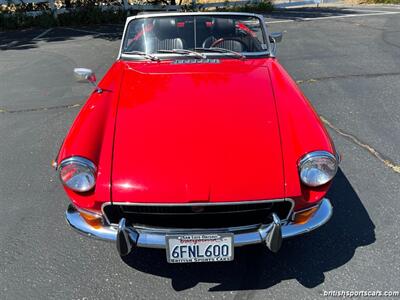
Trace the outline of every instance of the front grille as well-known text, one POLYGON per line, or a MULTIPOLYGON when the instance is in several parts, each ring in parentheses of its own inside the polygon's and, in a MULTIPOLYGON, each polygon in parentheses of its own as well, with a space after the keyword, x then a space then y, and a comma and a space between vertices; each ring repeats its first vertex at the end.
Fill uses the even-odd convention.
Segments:
POLYGON ((192 205, 156 205, 121 204, 107 205, 103 207, 103 211, 106 217, 111 224, 118 224, 119 220, 124 217, 130 225, 149 227, 172 228, 220 228, 235 227, 262 224, 268 224, 272 222, 272 213, 276 213, 282 221, 287 219, 293 204, 289 201, 266 201, 256 203, 246 202, 242 204, 238 203, 203 205, 200 202, 192 205))

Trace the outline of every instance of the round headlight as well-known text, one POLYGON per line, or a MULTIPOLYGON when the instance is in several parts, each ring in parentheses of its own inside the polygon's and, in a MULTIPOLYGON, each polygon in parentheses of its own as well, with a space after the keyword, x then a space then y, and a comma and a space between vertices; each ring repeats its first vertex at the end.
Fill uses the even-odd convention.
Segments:
POLYGON ((69 188, 77 192, 85 192, 91 190, 95 186, 96 180, 96 166, 89 160, 82 157, 75 156, 66 159, 62 161, 59 167, 59 172, 60 178, 63 184, 69 188))
POLYGON ((299 170, 301 181, 305 184, 312 187, 316 187, 327 183, 332 180, 336 173, 338 168, 338 162, 335 156, 328 152, 324 151, 317 151, 306 154, 300 161, 299 166, 299 170))

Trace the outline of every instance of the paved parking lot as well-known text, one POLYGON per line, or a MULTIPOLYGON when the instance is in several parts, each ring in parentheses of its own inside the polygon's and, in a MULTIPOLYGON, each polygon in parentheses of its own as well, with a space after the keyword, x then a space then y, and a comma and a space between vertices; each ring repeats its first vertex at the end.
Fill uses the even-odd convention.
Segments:
POLYGON ((400 178, 400 10, 396 7, 342 8, 333 9, 285 11, 266 16, 272 31, 284 31, 284 40, 279 46, 278 58, 298 83, 325 122, 343 159, 339 173, 329 194, 335 207, 334 216, 329 223, 312 234, 285 241, 279 254, 272 254, 260 245, 236 250, 234 263, 172 265, 166 264, 164 251, 141 249, 122 261, 113 244, 86 238, 73 232, 64 222, 64 211, 68 202, 50 165, 70 125, 91 89, 90 85, 74 83, 72 72, 73 67, 82 66, 91 68, 101 77, 117 56, 122 26, 104 26, 97 28, 57 28, 49 30, 27 30, 23 32, 0 33, 0 240, 0 299, 50 298, 65 299, 170 299, 174 298, 207 299, 313 299, 321 297, 324 291, 335 290, 400 290, 400 245, 399 240, 400 178))

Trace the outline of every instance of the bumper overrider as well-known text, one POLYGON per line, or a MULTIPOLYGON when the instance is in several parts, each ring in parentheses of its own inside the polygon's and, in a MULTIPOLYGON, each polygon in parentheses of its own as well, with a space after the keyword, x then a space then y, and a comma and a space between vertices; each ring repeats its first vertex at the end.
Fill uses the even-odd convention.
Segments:
POLYGON ((102 215, 96 215, 90 214, 76 208, 70 204, 66 212, 66 218, 71 227, 83 234, 97 238, 116 242, 118 251, 121 256, 127 255, 136 247, 141 247, 166 249, 166 235, 173 234, 203 233, 205 232, 210 233, 214 232, 219 233, 226 232, 233 233, 233 245, 237 247, 253 244, 264 243, 272 252, 276 252, 280 249, 283 239, 292 237, 309 232, 325 224, 332 216, 333 207, 328 199, 324 198, 317 206, 307 210, 308 211, 295 212, 289 221, 281 221, 276 214, 272 215, 273 222, 269 224, 262 224, 258 226, 246 226, 226 228, 200 229, 192 229, 139 227, 127 224, 126 219, 122 218, 117 226, 107 224, 102 215), (304 212, 306 217, 296 218, 296 214, 299 215, 304 212))

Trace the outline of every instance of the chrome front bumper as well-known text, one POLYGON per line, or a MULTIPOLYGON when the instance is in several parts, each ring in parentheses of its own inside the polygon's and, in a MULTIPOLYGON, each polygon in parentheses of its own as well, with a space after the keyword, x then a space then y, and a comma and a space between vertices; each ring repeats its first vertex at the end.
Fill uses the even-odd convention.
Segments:
MULTIPOLYGON (((220 228, 211 230, 179 229, 170 229, 127 227, 131 239, 135 241, 135 246, 139 247, 158 248, 166 248, 166 241, 165 236, 168 234, 203 232, 230 232, 234 233, 234 245, 235 247, 266 242, 268 243, 268 235, 273 229, 273 223, 258 226, 260 227, 220 228)), ((305 223, 299 224, 291 222, 280 224, 280 229, 282 238, 288 238, 306 233, 315 229, 323 225, 331 218, 333 209, 329 200, 325 198, 320 202, 318 209, 313 214, 305 223)), ((100 226, 93 226, 89 225, 73 205, 69 205, 66 214, 66 218, 71 227, 75 229, 79 232, 92 237, 113 241, 117 241, 118 227, 104 224, 100 226)))

